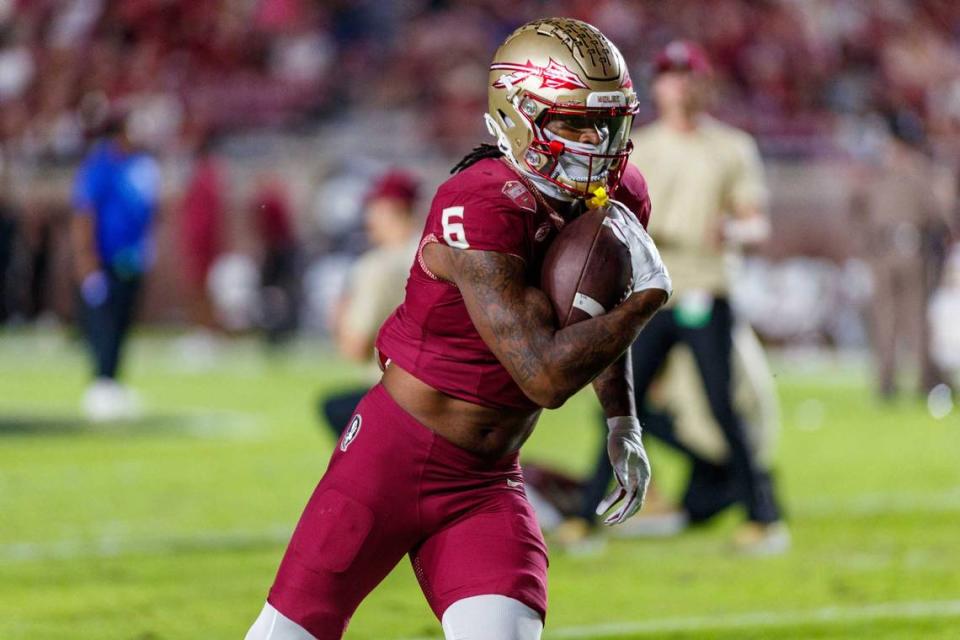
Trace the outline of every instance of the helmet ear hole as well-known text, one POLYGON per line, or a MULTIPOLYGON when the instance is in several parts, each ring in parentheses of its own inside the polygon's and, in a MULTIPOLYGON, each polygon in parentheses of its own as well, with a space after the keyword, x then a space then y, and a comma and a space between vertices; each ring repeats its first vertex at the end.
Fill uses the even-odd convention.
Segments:
POLYGON ((503 124, 506 129, 511 129, 515 127, 515 124, 511 118, 506 114, 502 110, 498 109, 497 112, 503 124))

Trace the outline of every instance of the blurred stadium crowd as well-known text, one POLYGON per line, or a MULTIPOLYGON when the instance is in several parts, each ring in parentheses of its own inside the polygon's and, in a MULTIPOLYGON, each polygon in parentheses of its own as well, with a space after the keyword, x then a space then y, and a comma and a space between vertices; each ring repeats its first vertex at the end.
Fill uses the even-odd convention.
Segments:
POLYGON ((4 0, 0 5, 0 101, 3 105, 5 144, 34 159, 71 159, 82 153, 84 136, 104 101, 136 101, 166 147, 199 123, 220 130, 308 120, 334 112, 402 106, 427 112, 428 136, 458 150, 481 134, 475 115, 486 100, 484 81, 490 52, 516 25, 548 12, 584 19, 612 36, 633 66, 634 75, 643 76, 655 51, 671 38, 682 36, 702 42, 711 54, 719 82, 718 115, 782 145, 795 136, 830 132, 838 115, 863 115, 880 108, 907 108, 922 115, 937 138, 952 143, 960 132, 960 6, 946 0, 859 2, 847 0, 717 0, 707 20, 699 3, 688 0, 666 3, 621 0, 538 2, 458 0, 406 0, 401 2, 278 0, 217 0, 199 3, 181 0, 4 0))
POLYGON ((486 137, 481 117, 486 101, 486 76, 491 52, 515 26, 544 14, 568 15, 593 23, 618 43, 632 69, 643 107, 640 122, 654 117, 646 82, 653 53, 676 36, 700 40, 712 57, 716 78, 715 115, 756 135, 769 163, 774 231, 762 268, 746 279, 744 308, 767 339, 863 344, 863 331, 850 319, 865 296, 863 271, 847 261, 853 252, 844 225, 850 167, 876 157, 885 133, 884 114, 904 114, 923 124, 926 147, 955 182, 953 168, 960 159, 960 4, 946 0, 859 2, 851 0, 715 0, 708 15, 696 1, 565 0, 554 2, 503 0, 209 0, 0 0, 0 309, 0 320, 70 316, 72 302, 66 264, 70 182, 81 158, 106 121, 120 111, 162 163, 164 182, 157 265, 148 290, 146 316, 163 320, 187 319, 189 279, 213 285, 221 262, 221 303, 234 314, 222 322, 240 329, 255 322, 241 307, 255 297, 257 274, 279 246, 295 257, 296 284, 285 283, 298 310, 289 324, 326 331, 328 306, 352 257, 364 247, 361 204, 372 178, 400 164, 433 186, 457 158, 486 137), (199 223, 208 256, 191 275, 180 259, 199 223), (189 222, 198 209, 217 219, 189 222), (773 289, 790 298, 763 297, 773 289), (830 310, 813 304, 827 297, 830 310))

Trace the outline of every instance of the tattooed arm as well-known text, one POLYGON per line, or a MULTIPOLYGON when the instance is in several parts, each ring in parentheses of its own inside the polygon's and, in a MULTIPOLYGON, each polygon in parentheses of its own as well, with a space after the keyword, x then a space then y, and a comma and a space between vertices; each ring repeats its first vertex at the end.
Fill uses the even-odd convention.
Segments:
POLYGON ((636 416, 636 404, 633 389, 633 379, 631 354, 629 349, 612 364, 600 373, 593 382, 593 388, 607 418, 622 416, 636 416))
POLYGON ((543 292, 526 284, 524 262, 517 257, 497 252, 455 249, 434 242, 423 249, 423 257, 434 274, 455 284, 460 290, 471 318, 482 338, 527 396, 542 407, 555 408, 621 357, 645 324, 666 300, 666 293, 659 289, 650 289, 633 294, 623 303, 607 313, 560 329, 556 328, 551 304, 543 292))

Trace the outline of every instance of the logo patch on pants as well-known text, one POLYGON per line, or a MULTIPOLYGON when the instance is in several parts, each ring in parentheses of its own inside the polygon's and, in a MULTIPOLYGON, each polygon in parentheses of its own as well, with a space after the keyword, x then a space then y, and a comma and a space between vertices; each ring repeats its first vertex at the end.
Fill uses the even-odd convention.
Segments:
POLYGON ((356 438, 360 430, 362 422, 362 417, 360 414, 356 414, 353 418, 350 424, 344 433, 340 445, 340 450, 346 452, 348 447, 356 438))

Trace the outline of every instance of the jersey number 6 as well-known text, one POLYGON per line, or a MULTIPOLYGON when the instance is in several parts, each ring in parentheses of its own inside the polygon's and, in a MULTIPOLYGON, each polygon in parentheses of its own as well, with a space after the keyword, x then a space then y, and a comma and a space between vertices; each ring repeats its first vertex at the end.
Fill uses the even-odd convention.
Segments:
POLYGON ((444 208, 442 214, 443 237, 447 245, 454 248, 463 249, 469 249, 469 244, 466 239, 464 226, 462 221, 464 217, 464 207, 460 206, 444 208))

